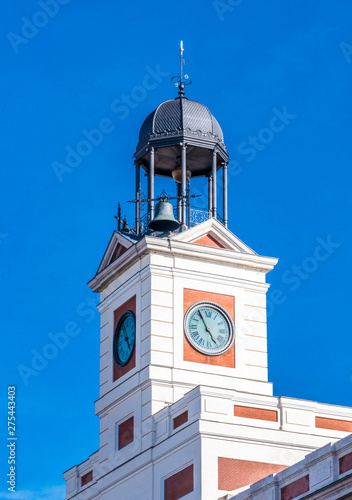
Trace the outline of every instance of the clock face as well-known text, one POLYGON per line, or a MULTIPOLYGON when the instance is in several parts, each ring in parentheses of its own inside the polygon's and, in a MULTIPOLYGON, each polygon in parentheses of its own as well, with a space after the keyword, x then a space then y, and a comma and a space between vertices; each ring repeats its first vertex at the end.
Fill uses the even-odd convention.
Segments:
POLYGON ((121 317, 119 321, 115 330, 113 346, 113 353, 115 362, 120 366, 125 366, 131 358, 135 345, 136 330, 135 321, 135 314, 131 311, 126 311, 121 317))
POLYGON ((207 302, 198 302, 190 307, 186 312, 184 320, 184 324, 185 334, 190 344, 201 353, 212 356, 216 356, 224 353, 232 346, 234 339, 234 326, 231 318, 227 311, 215 303, 207 302))

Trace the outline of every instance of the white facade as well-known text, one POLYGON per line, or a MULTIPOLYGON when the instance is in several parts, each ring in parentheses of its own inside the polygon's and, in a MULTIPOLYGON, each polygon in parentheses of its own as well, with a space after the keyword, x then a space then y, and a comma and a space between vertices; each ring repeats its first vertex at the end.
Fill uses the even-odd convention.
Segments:
POLYGON ((334 420, 340 429, 347 429, 352 421, 352 409, 273 396, 272 384, 268 382, 266 315, 266 273, 272 270, 278 259, 259 256, 217 221, 212 219, 170 238, 145 237, 138 241, 120 232, 114 233, 97 274, 90 284, 92 290, 101 294, 101 301, 98 307, 101 314, 100 396, 96 404, 96 413, 100 420, 100 448, 87 461, 66 471, 67 498, 84 499, 167 500, 164 489, 167 479, 193 465, 193 491, 173 498, 212 500, 225 496, 236 488, 223 489, 224 485, 236 481, 231 469, 231 460, 263 464, 263 469, 291 466, 313 451, 346 435, 348 431, 323 428, 334 426, 334 420), (186 293, 192 298, 222 296, 233 299, 235 331, 234 367, 187 360, 183 323, 186 293), (135 364, 129 371, 114 380, 114 364, 112 352, 116 310, 135 297, 136 333, 135 364), (119 425, 133 417, 133 441, 118 451, 117 438, 119 425), (174 419, 186 413, 188 419, 175 428, 174 419), (92 480, 82 487, 82 477, 92 472, 92 480), (211 247, 203 238, 210 238, 211 247))

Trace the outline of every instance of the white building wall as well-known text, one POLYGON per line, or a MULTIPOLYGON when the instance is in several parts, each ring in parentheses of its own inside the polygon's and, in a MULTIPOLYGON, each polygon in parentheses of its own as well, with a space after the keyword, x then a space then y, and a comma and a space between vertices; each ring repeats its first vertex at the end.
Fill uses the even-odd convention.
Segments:
POLYGON ((123 281, 119 276, 108 285, 109 293, 103 292, 100 307, 101 315, 100 400, 97 404, 97 414, 101 415, 113 400, 116 407, 107 411, 112 412, 110 435, 113 431, 114 421, 123 410, 119 408, 119 400, 139 386, 142 390, 141 425, 147 425, 151 415, 164 408, 166 404, 175 402, 195 386, 201 384, 257 393, 272 394, 272 386, 267 381, 267 363, 265 294, 268 287, 265 283, 265 274, 252 269, 244 269, 219 262, 208 263, 201 259, 152 253, 143 257, 123 271, 123 281), (236 332, 235 345, 235 368, 219 367, 183 361, 183 295, 186 288, 234 296, 236 332), (134 295, 136 295, 136 318, 137 324, 136 353, 136 367, 113 383, 113 362, 112 351, 114 328, 114 311, 134 295), (149 380, 149 385, 141 388, 142 380, 149 380), (155 378, 149 376, 152 367, 157 368, 153 372, 155 378))

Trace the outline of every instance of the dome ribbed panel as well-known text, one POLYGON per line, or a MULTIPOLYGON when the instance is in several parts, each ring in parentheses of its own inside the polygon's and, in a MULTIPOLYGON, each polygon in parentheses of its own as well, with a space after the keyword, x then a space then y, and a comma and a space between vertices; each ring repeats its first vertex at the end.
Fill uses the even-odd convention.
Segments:
POLYGON ((150 114, 145 120, 140 130, 138 147, 140 147, 148 142, 151 136, 153 138, 170 134, 180 135, 190 130, 194 135, 199 137, 210 136, 223 143, 223 134, 220 125, 210 112, 206 106, 199 102, 182 98, 166 101, 160 104, 157 109, 150 114))
POLYGON ((184 129, 189 129, 193 131, 200 131, 203 133, 212 133, 212 124, 211 115, 209 111, 205 106, 200 103, 195 101, 190 101, 183 98, 183 123, 184 129))
POLYGON ((182 129, 181 110, 180 104, 180 100, 172 100, 162 103, 156 111, 154 119, 153 130, 154 133, 158 133, 176 131, 182 129))
POLYGON ((153 125, 153 121, 156 110, 155 110, 150 114, 148 116, 143 123, 143 124, 140 130, 139 137, 139 143, 140 143, 145 139, 147 139, 150 134, 152 130, 153 125))
POLYGON ((218 122, 215 118, 216 117, 212 116, 213 128, 213 133, 214 135, 219 137, 223 143, 224 140, 223 135, 223 134, 222 130, 218 122))

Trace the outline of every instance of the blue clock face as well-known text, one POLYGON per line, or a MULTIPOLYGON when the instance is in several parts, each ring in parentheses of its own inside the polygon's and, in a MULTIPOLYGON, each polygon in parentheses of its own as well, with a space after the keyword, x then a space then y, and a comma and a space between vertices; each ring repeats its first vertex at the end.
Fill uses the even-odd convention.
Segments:
POLYGON ((115 362, 120 366, 125 366, 131 358, 135 345, 136 330, 135 323, 135 317, 132 311, 126 311, 121 317, 118 323, 115 331, 114 340, 113 350, 114 358, 115 362))
POLYGON ((186 312, 184 324, 186 337, 191 345, 201 353, 212 356, 220 355, 226 352, 231 346, 234 340, 234 328, 232 320, 229 314, 223 308, 216 304, 209 302, 198 302, 190 307, 186 312))

